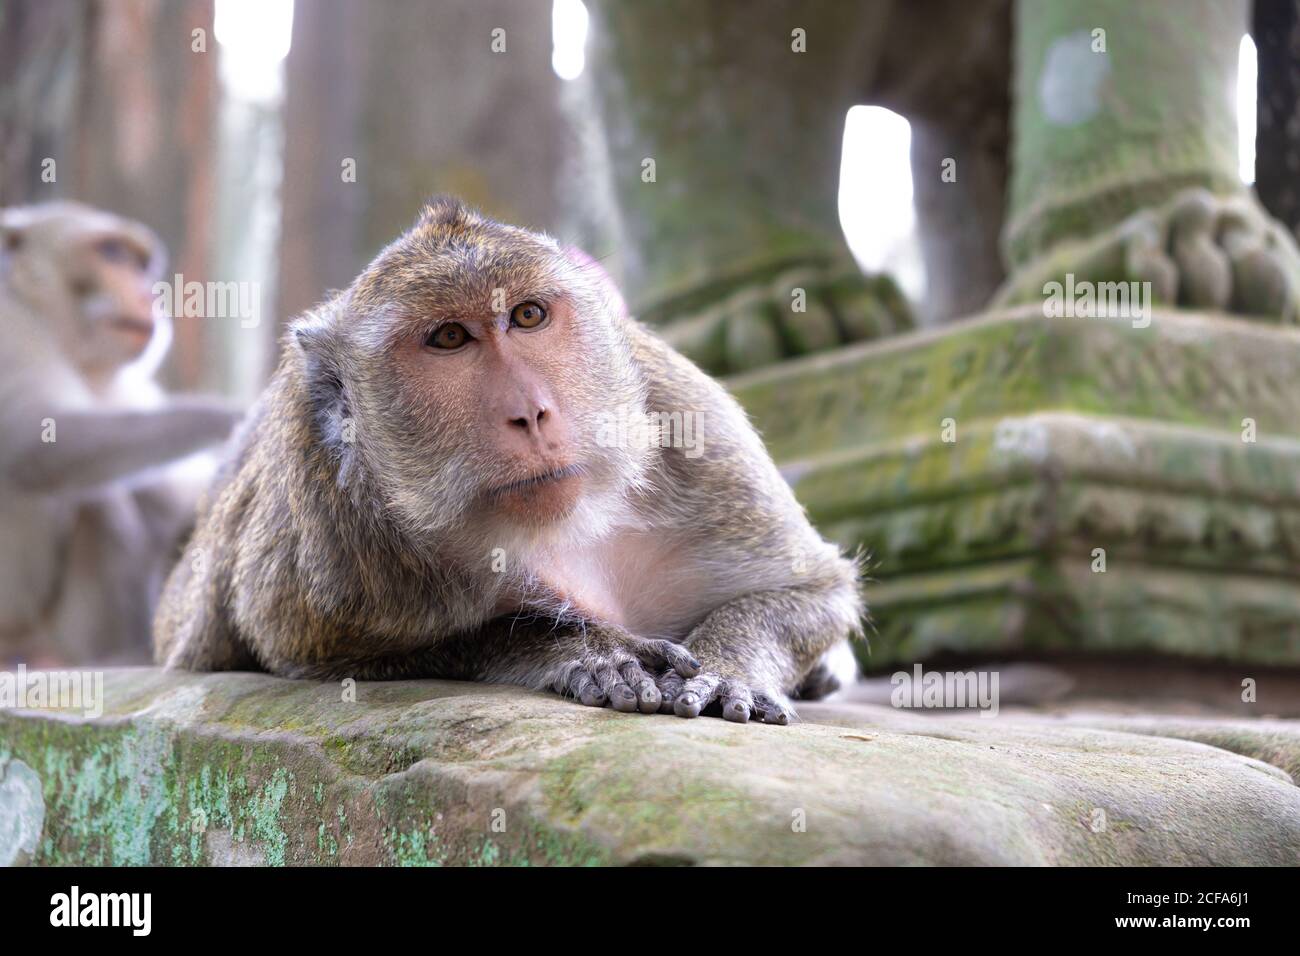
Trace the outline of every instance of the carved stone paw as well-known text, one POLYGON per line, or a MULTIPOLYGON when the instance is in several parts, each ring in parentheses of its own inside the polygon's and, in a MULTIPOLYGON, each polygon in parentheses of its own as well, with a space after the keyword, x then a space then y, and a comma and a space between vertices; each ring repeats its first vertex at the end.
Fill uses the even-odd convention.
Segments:
POLYGON ((1219 197, 1200 187, 1183 191, 1162 207, 1139 211, 1092 239, 1064 242, 1014 274, 997 298, 1000 304, 1041 299, 1044 284, 1072 273, 1077 281, 1109 282, 1121 280, 1150 282, 1154 301, 1195 309, 1226 311, 1288 323, 1300 321, 1300 251, 1294 237, 1263 210, 1251 195, 1219 197))
POLYGON ((887 275, 865 276, 854 267, 836 268, 809 265, 788 268, 736 287, 719 300, 655 319, 667 341, 713 375, 735 373, 862 340, 873 339, 912 328, 910 309, 894 282, 887 275))

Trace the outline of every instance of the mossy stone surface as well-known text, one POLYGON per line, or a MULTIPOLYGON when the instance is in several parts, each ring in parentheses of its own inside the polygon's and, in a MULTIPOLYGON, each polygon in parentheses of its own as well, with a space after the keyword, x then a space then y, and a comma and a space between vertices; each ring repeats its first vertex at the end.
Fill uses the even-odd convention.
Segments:
POLYGON ((1296 769, 1300 732, 1292 721, 1148 722, 1133 730, 1116 717, 1052 717, 1004 711, 995 718, 932 715, 864 705, 804 704, 802 722, 785 727, 621 714, 510 687, 429 681, 359 684, 351 703, 338 685, 288 681, 256 674, 180 675, 146 668, 107 671, 104 715, 92 719, 73 712, 4 711, 0 722, 0 862, 48 864, 588 865, 593 864, 1300 864, 1300 792, 1286 771, 1296 769))

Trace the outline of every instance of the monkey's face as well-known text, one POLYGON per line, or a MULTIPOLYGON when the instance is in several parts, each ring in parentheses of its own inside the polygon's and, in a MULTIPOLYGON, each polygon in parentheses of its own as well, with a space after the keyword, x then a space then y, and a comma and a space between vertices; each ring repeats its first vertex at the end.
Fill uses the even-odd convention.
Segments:
POLYGON ((133 236, 120 232, 102 232, 78 237, 69 255, 71 291, 80 304, 78 309, 85 341, 93 341, 100 346, 98 360, 113 369, 142 355, 155 332, 156 324, 152 286, 157 274, 153 264, 152 250, 133 236))
POLYGON ((453 527, 502 547, 563 533, 598 534, 613 521, 629 489, 642 480, 649 450, 602 440, 602 425, 619 405, 644 409, 644 387, 632 359, 621 316, 602 271, 544 237, 484 220, 458 206, 429 218, 383 253, 350 289, 352 371, 343 373, 356 422, 355 439, 391 506, 412 528, 444 534, 453 527))
POLYGON ((155 237, 141 225, 89 208, 67 202, 10 211, 5 220, 4 239, 11 284, 48 323, 62 350, 82 372, 111 372, 140 356, 154 334, 156 325, 152 285, 161 270, 161 248, 155 237))

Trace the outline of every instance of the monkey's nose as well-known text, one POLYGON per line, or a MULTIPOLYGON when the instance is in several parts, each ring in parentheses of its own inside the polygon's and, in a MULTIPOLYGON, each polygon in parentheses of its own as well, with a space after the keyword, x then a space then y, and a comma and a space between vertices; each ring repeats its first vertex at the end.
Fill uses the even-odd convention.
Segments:
POLYGON ((508 421, 510 426, 517 428, 532 436, 541 436, 544 425, 549 417, 548 409, 543 406, 539 406, 526 413, 511 417, 508 421))

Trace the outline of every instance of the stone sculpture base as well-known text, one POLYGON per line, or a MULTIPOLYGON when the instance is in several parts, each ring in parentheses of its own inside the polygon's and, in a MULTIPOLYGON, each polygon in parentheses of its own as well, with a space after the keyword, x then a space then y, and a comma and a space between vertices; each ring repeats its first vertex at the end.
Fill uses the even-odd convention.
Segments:
POLYGON ((873 669, 947 653, 996 656, 1042 652, 1143 652, 1266 664, 1300 664, 1300 332, 1216 315, 1157 309, 1144 329, 1120 318, 1046 318, 1039 307, 996 313, 944 327, 784 364, 730 380, 813 518, 833 539, 868 551, 872 577, 868 597, 876 629, 862 663, 873 669))

